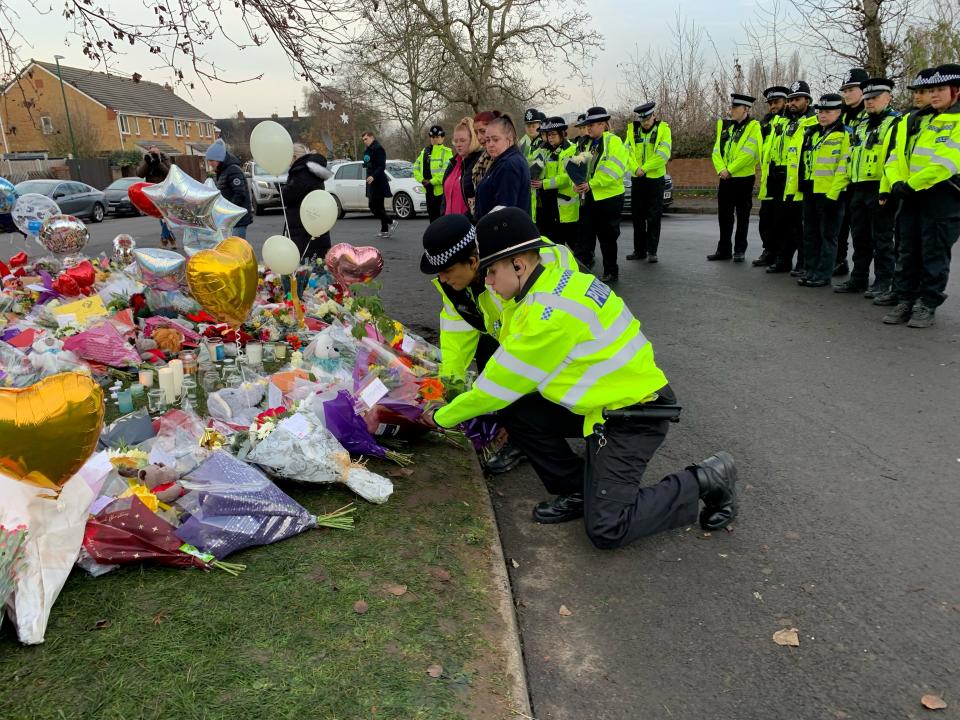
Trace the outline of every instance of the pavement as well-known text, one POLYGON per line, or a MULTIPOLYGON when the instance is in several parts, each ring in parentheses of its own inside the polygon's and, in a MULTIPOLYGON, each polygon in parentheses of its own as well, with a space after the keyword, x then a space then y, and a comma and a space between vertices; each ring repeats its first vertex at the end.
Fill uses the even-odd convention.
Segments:
MULTIPOLYGON (((791 279, 742 264, 705 262, 716 240, 716 218, 693 215, 665 216, 658 266, 622 261, 618 291, 640 320, 685 411, 650 465, 647 483, 725 448, 738 459, 742 511, 733 531, 706 535, 697 528, 679 529, 612 552, 595 550, 578 524, 535 526, 529 512, 545 491, 527 466, 492 481, 491 488, 514 592, 534 717, 573 720, 711 718, 720 720, 921 718, 923 694, 942 695, 949 705, 938 717, 960 717, 960 642, 960 573, 957 569, 956 509, 960 504, 960 284, 955 273, 935 326, 927 331, 880 324, 884 311, 861 297, 799 287, 791 279), (781 647, 771 639, 775 631, 797 628, 800 647, 781 647)), ((393 315, 435 337, 439 301, 417 266, 425 220, 403 221, 394 239, 378 240, 372 218, 348 216, 333 229, 334 242, 376 245, 385 258, 383 299, 393 315)), ((158 245, 157 221, 140 218, 93 225, 90 250, 106 248, 117 232, 130 232, 145 245, 158 245)), ((258 217, 249 234, 255 247, 283 225, 279 215, 258 217)), ((624 222, 620 257, 632 250, 631 228, 624 222)), ((749 260, 759 253, 754 219, 749 260)))

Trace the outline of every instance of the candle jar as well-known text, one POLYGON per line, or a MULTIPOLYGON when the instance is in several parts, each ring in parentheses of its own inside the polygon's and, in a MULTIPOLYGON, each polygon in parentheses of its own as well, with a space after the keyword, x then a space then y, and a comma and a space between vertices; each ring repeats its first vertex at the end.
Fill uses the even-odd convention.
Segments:
POLYGON ((195 406, 197 399, 197 383, 193 376, 184 378, 182 386, 182 406, 186 407, 189 402, 189 406, 195 406))
POLYGON ((199 365, 197 356, 193 351, 185 350, 180 353, 179 357, 183 364, 183 372, 185 376, 194 376, 197 374, 199 365))
POLYGON ((119 411, 122 416, 133 411, 133 402, 131 390, 122 390, 117 393, 117 402, 119 411))
POLYGON ((138 378, 139 384, 147 388, 153 387, 155 376, 155 370, 150 368, 139 369, 138 378))
POLYGON ((143 398, 145 391, 144 385, 139 383, 135 383, 130 386, 130 391, 132 396, 135 401, 143 398))
POLYGON ((249 366, 253 368, 257 368, 262 364, 263 356, 263 346, 258 342, 249 342, 246 346, 246 355, 249 366))
POLYGON ((212 365, 202 373, 200 384, 204 391, 209 394, 216 391, 221 385, 221 380, 220 375, 216 368, 212 365))
POLYGON ((223 382, 225 387, 234 388, 239 388, 243 381, 243 377, 235 366, 229 368, 226 373, 223 382))
POLYGON ((276 358, 276 349, 277 343, 273 342, 268 342, 263 345, 263 352, 264 360, 270 362, 274 361, 276 358))
POLYGON ((157 388, 152 388, 147 393, 148 409, 151 414, 159 414, 163 413, 166 407, 165 396, 164 390, 157 388))
POLYGON ((274 355, 277 360, 282 360, 286 358, 287 352, 287 347, 286 343, 282 342, 275 343, 274 355))
POLYGON ((211 361, 216 362, 222 362, 225 357, 225 353, 223 341, 221 338, 211 338, 206 341, 207 348, 211 361))

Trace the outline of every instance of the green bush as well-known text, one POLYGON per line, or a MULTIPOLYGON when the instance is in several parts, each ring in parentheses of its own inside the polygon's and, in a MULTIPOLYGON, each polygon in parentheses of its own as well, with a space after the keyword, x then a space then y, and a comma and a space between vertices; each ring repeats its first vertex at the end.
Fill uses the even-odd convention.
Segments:
POLYGON ((108 158, 111 166, 119 167, 130 166, 136 166, 143 160, 144 152, 139 150, 123 150, 121 151, 115 151, 110 154, 108 158))

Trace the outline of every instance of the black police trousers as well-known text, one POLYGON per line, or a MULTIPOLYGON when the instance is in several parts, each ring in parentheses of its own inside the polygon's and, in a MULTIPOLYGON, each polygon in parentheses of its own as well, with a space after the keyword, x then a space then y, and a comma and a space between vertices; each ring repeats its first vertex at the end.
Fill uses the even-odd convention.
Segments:
POLYGON ((929 189, 917 192, 904 200, 898 216, 899 249, 893 289, 900 301, 919 301, 929 308, 939 307, 945 300, 953 246, 960 235, 960 190, 947 181, 943 181, 929 189))
POLYGON ((587 232, 582 237, 583 245, 576 254, 578 260, 588 268, 592 263, 596 246, 599 242, 603 265, 603 274, 617 277, 619 273, 618 260, 618 247, 617 243, 620 233, 620 223, 624 198, 623 194, 597 201, 588 193, 584 205, 588 208, 580 223, 587 222, 587 232))
POLYGON ((779 217, 784 210, 784 202, 783 198, 785 186, 785 176, 772 166, 767 181, 766 190, 771 199, 761 200, 759 212, 758 230, 761 240, 763 250, 775 257, 778 245, 777 240, 779 217))
POLYGON ((797 255, 797 268, 802 268, 804 264, 803 259, 803 201, 786 200, 780 205, 780 210, 776 217, 776 223, 774 233, 774 242, 775 264, 779 270, 792 270, 794 255, 797 255))
POLYGON ((844 210, 844 201, 843 196, 837 201, 828 199, 825 194, 806 192, 803 201, 803 248, 804 268, 808 280, 829 281, 836 263, 837 235, 842 221, 844 210))
POLYGON ((734 232, 734 222, 736 222, 736 235, 733 241, 732 251, 737 254, 746 253, 750 213, 752 206, 752 196, 754 176, 734 177, 720 180, 718 190, 718 217, 720 236, 716 251, 720 256, 731 257, 731 242, 734 232))
MULTIPOLYGON (((648 463, 665 438, 669 424, 667 420, 609 420, 586 438, 586 461, 572 451, 566 438, 583 437, 583 418, 537 394, 531 394, 522 398, 501 412, 500 417, 509 434, 511 443, 523 451, 549 493, 557 495, 585 494, 584 522, 586 533, 593 544, 600 549, 612 549, 624 546, 640 538, 695 523, 699 509, 699 485, 692 470, 687 469, 668 475, 652 486, 641 486, 641 480, 648 463)), ((659 391, 659 403, 673 404, 675 400, 672 390, 667 386, 659 391)))
POLYGON ((440 217, 443 213, 443 203, 444 199, 443 195, 435 195, 432 187, 426 189, 426 203, 429 222, 431 223, 440 217))
POLYGON ((849 253, 850 239, 852 228, 851 204, 852 200, 852 194, 846 191, 840 198, 844 206, 844 211, 837 235, 837 241, 836 264, 846 262, 849 253))
MULTIPOLYGON (((889 287, 892 283, 895 263, 894 232, 898 199, 890 197, 884 205, 879 205, 879 181, 855 183, 847 191, 850 195, 848 206, 850 215, 849 219, 853 248, 853 268, 850 279, 864 285, 868 285, 871 261, 873 262, 875 283, 879 286, 889 287)), ((838 263, 846 259, 845 255, 838 257, 838 263)), ((842 227, 838 239, 838 247, 842 236, 842 227)))
POLYGON ((571 249, 575 254, 578 249, 578 222, 560 223, 559 210, 555 199, 547 198, 543 204, 538 204, 536 224, 540 234, 555 243, 565 245, 571 249))
POLYGON ((633 177, 631 191, 631 209, 634 239, 634 253, 640 256, 657 253, 660 238, 665 178, 633 177))

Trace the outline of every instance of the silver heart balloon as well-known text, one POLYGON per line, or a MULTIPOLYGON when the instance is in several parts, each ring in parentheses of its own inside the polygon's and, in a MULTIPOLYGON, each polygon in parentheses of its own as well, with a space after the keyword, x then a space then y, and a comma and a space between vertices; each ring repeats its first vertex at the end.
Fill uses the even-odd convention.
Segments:
POLYGON ((191 177, 176 165, 172 165, 165 180, 160 183, 143 188, 143 194, 151 200, 167 221, 173 225, 217 229, 212 223, 211 210, 220 194, 218 190, 209 187, 191 177))
POLYGON ((176 290, 183 284, 185 277, 186 258, 178 253, 173 251, 156 248, 133 249, 133 256, 139 268, 142 282, 149 287, 163 291, 176 290))
POLYGON ((78 252, 84 248, 89 240, 89 233, 83 221, 71 215, 58 214, 49 217, 42 223, 39 234, 40 241, 46 249, 56 256, 63 256, 78 252))

